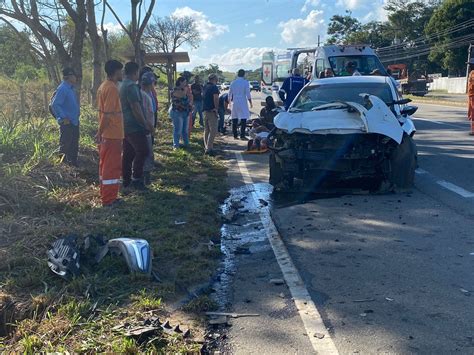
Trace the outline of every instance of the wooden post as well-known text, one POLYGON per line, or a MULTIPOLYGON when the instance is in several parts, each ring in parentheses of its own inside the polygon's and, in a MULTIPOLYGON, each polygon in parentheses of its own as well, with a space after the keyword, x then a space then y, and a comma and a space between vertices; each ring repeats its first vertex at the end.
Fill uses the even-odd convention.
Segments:
POLYGON ((48 86, 45 82, 45 84, 43 84, 43 95, 44 107, 46 114, 49 110, 49 106, 48 91, 48 86))
POLYGON ((26 114, 26 100, 25 93, 23 85, 21 85, 20 88, 20 112, 22 116, 25 116, 26 114))

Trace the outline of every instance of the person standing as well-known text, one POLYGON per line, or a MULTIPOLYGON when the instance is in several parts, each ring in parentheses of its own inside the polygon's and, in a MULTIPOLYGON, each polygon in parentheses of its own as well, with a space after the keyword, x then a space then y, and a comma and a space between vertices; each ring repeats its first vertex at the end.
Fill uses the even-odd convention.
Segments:
POLYGON ((204 127, 203 116, 203 86, 200 82, 200 80, 199 76, 196 76, 194 82, 191 86, 191 92, 192 92, 194 108, 192 114, 192 125, 194 128, 196 116, 197 113, 199 116, 199 123, 201 127, 204 127))
POLYGON ((208 77, 208 82, 203 89, 203 93, 204 129, 204 142, 205 154, 212 156, 215 155, 213 150, 214 142, 215 137, 217 133, 218 123, 219 92, 217 85, 218 78, 216 74, 210 74, 208 77))
POLYGON ((72 166, 77 166, 80 130, 79 125, 80 107, 76 91, 74 87, 77 80, 76 74, 72 68, 66 68, 62 70, 63 80, 57 88, 51 103, 51 109, 56 119, 60 129, 59 150, 63 157, 63 161, 72 166))
POLYGON ((219 117, 218 126, 218 132, 219 132, 224 135, 226 134, 225 121, 225 114, 230 112, 229 107, 228 109, 229 103, 229 98, 228 93, 223 93, 219 98, 219 102, 218 113, 219 117))
POLYGON ((231 114, 233 135, 235 139, 238 139, 238 123, 240 119, 240 138, 245 139, 246 120, 250 118, 249 104, 252 109, 252 103, 249 82, 244 78, 245 74, 245 70, 241 69, 238 72, 238 77, 231 84, 229 90, 229 100, 232 104, 231 114))
POLYGON ((468 118, 471 122, 471 128, 470 135, 474 137, 474 62, 473 62, 469 64, 469 69, 470 71, 468 77, 468 88, 467 92, 468 96, 468 118))
POLYGON ((189 101, 189 97, 187 94, 187 80, 183 77, 179 77, 171 94, 171 105, 169 111, 170 118, 172 119, 173 125, 173 148, 177 150, 180 146, 180 139, 181 137, 186 148, 189 144, 188 121, 189 114, 191 110, 191 105, 189 101))
POLYGON ((117 199, 120 186, 120 178, 122 174, 122 144, 124 137, 124 130, 122 110, 118 86, 118 82, 122 80, 122 72, 123 64, 116 60, 110 60, 105 63, 105 71, 108 78, 99 86, 97 94, 97 100, 99 115, 99 126, 96 138, 99 148, 99 168, 100 194, 103 207, 114 206, 119 200, 117 199))
MULTIPOLYGON (((155 122, 155 111, 153 99, 153 88, 155 81, 155 75, 151 72, 144 72, 140 79, 141 91, 143 101, 142 101, 144 112, 145 119, 152 125, 154 126, 155 122)), ((153 141, 153 137, 151 133, 147 134, 148 154, 145 160, 144 167, 144 181, 145 185, 149 185, 151 182, 151 172, 153 169, 154 164, 153 141)))
POLYGON ((294 99, 303 87, 307 84, 307 80, 301 76, 298 68, 294 68, 290 77, 286 78, 281 87, 278 93, 280 97, 284 104, 285 110, 288 110, 289 106, 290 106, 294 99))
POLYGON ((123 141, 122 172, 124 188, 132 187, 138 190, 146 190, 143 179, 143 171, 144 163, 149 151, 146 137, 149 133, 153 134, 154 130, 153 125, 145 119, 143 112, 142 99, 139 87, 136 82, 138 78, 139 65, 134 62, 129 62, 125 64, 124 72, 125 76, 120 89, 120 97, 124 121, 124 129, 125 137, 123 141))

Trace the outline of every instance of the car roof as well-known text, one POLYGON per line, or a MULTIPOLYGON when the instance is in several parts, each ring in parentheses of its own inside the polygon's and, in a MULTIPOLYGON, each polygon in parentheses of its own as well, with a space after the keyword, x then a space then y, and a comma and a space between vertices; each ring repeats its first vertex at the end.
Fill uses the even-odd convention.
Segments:
POLYGON ((383 76, 343 76, 341 77, 335 77, 320 79, 315 79, 311 81, 309 85, 318 85, 322 86, 326 85, 349 84, 353 84, 358 83, 362 84, 373 83, 379 83, 381 84, 390 82, 389 77, 383 76))

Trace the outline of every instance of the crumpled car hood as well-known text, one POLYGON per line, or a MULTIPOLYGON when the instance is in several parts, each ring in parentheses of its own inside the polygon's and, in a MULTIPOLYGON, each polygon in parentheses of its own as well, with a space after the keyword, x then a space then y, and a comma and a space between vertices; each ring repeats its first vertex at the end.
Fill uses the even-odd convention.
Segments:
POLYGON ((360 94, 372 103, 372 107, 368 110, 363 106, 354 102, 344 102, 327 104, 327 109, 318 111, 298 112, 281 112, 275 117, 274 122, 276 127, 289 133, 328 134, 374 133, 382 134, 391 138, 400 144, 403 136, 403 130, 398 120, 386 104, 379 98, 375 96, 366 94, 360 94), (338 109, 341 103, 349 106, 348 108, 338 109))

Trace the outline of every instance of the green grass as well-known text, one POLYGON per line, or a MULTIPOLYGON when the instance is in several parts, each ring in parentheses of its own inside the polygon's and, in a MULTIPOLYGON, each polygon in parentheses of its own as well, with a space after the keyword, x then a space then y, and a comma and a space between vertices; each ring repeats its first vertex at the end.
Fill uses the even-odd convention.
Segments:
POLYGON ((97 126, 95 110, 86 107, 82 110, 81 125, 81 146, 79 160, 81 167, 77 170, 62 165, 56 152, 58 131, 54 120, 29 114, 25 117, 0 104, 0 234, 0 308, 9 299, 16 304, 5 319, 26 318, 15 323, 9 335, 0 340, 6 351, 33 352, 70 351, 93 352, 195 352, 198 348, 197 344, 164 334, 149 342, 139 343, 111 329, 122 322, 137 323, 144 313, 157 314, 160 318, 173 317, 166 312, 166 304, 179 300, 190 286, 206 281, 215 272, 220 256, 219 248, 209 250, 207 243, 220 235, 219 204, 227 197, 226 168, 219 160, 202 155, 201 132, 194 132, 189 149, 172 151, 171 128, 164 105, 161 114, 162 127, 158 130, 154 156, 158 165, 152 174, 153 180, 150 193, 124 195, 125 204, 114 210, 101 209, 97 181, 97 154, 93 138, 97 126), (71 233, 78 235, 81 242, 87 234, 102 234, 106 239, 123 236, 148 239, 153 251, 153 268, 163 282, 159 283, 143 275, 130 274, 123 259, 107 255, 98 266, 83 260, 82 274, 75 279, 65 281, 52 274, 47 267, 45 253, 52 241, 59 236, 71 233), (185 221, 185 225, 176 225, 174 221, 185 221))

